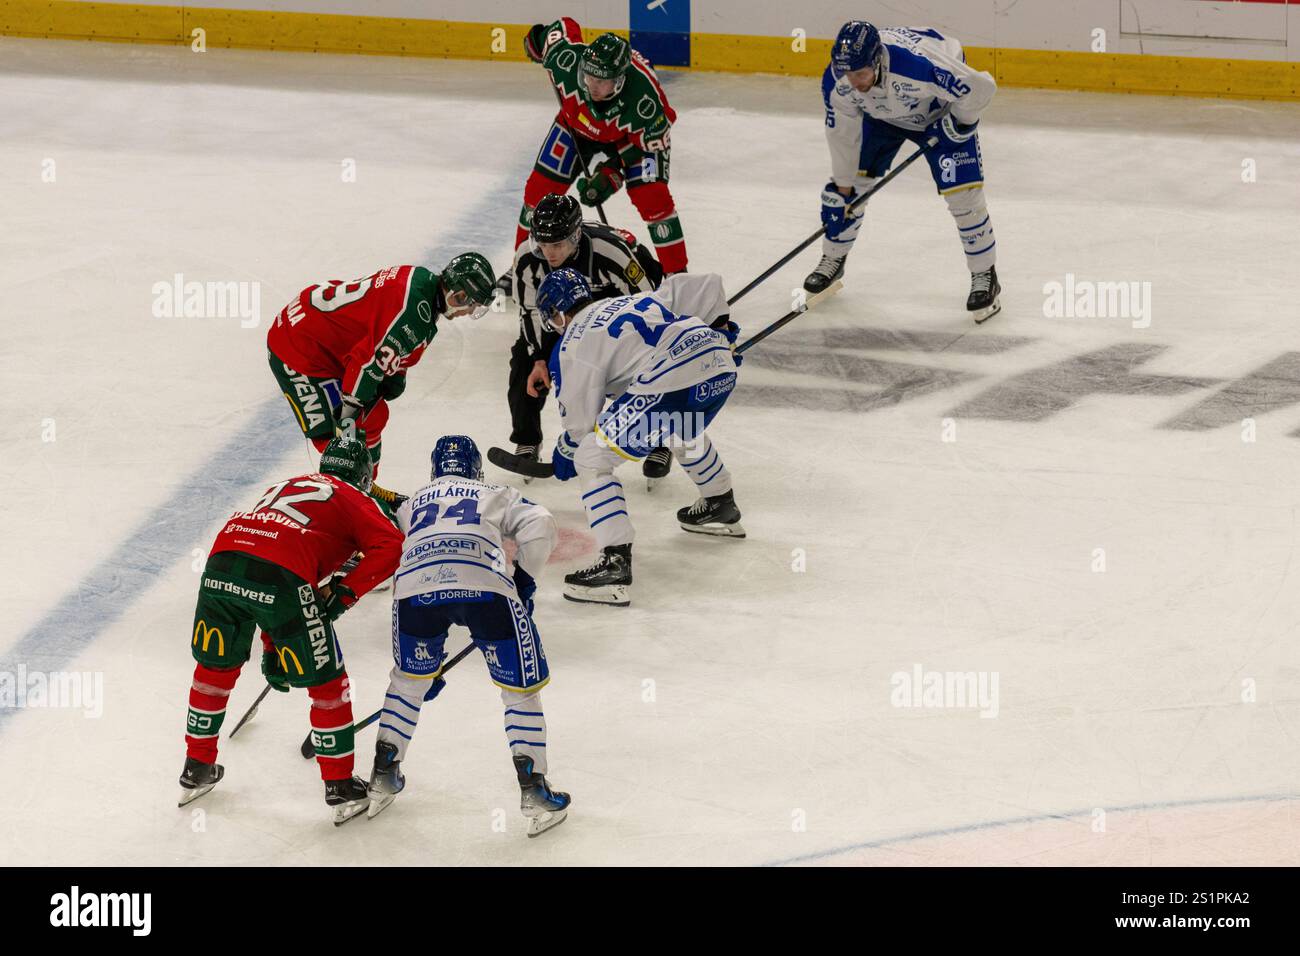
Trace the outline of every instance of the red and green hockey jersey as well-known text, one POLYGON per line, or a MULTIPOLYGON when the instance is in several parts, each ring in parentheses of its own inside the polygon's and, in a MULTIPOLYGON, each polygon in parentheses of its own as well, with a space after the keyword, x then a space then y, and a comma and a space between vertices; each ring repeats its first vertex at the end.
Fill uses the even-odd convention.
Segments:
POLYGON ((393 574, 401 557, 403 535, 374 499, 336 476, 314 473, 285 480, 270 487, 250 510, 234 513, 218 534, 210 553, 233 551, 246 553, 285 568, 314 585, 331 575, 357 551, 365 555, 342 582, 359 597, 393 574))
POLYGON ((623 88, 617 95, 613 110, 600 119, 592 110, 579 83, 581 57, 585 47, 580 26, 570 18, 566 17, 548 25, 542 64, 561 97, 563 117, 570 129, 581 136, 601 143, 615 143, 627 137, 632 147, 647 153, 665 151, 669 145, 669 128, 677 118, 649 62, 633 49, 623 88))
POLYGON ((297 372, 316 378, 338 378, 342 392, 369 406, 378 396, 384 377, 401 374, 417 363, 436 332, 438 274, 418 266, 395 266, 351 282, 332 280, 306 288, 277 315, 269 330, 267 344, 271 352, 297 372))

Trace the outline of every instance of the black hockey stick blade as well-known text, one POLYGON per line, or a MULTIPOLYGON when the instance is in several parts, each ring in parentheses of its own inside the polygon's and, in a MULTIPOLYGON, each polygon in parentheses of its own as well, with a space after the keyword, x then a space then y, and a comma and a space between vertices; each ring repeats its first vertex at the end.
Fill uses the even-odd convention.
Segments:
MULTIPOLYGON (((468 655, 474 649, 475 645, 472 641, 446 663, 441 672, 440 677, 445 674, 468 655)), ((301 756, 305 759, 312 759, 316 754, 310 731, 300 746, 301 756)), ((382 707, 358 723, 354 723, 354 732, 362 730, 378 720, 383 711, 382 707)))
POLYGON ((245 713, 231 731, 229 736, 233 738, 243 726, 251 720, 256 714, 261 703, 272 689, 272 685, 269 682, 256 699, 252 705, 245 713))
POLYGON ((532 478, 550 478, 554 476, 553 466, 548 462, 543 462, 514 454, 498 447, 493 446, 489 448, 487 456, 489 461, 498 467, 510 472, 532 478))

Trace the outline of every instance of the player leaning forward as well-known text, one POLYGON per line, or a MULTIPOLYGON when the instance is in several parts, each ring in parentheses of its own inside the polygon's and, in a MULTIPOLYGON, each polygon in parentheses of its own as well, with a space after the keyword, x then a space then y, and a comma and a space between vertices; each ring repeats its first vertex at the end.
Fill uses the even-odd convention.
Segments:
POLYGON ((684 237, 668 182, 670 163, 670 128, 677 118, 649 62, 614 33, 603 33, 589 45, 583 44, 581 27, 566 16, 549 25, 536 24, 524 40, 528 57, 544 67, 560 100, 560 110, 544 140, 527 183, 514 245, 516 249, 528 236, 531 211, 546 194, 566 192, 575 179, 579 198, 587 206, 597 206, 608 200, 626 183, 628 197, 646 224, 665 274, 686 271, 687 257, 684 237), (599 151, 606 156, 586 177, 581 173, 585 160, 599 151))
POLYGON ((311 700, 310 716, 317 759, 336 825, 365 809, 370 801, 364 781, 352 776, 354 731, 349 682, 332 622, 359 598, 393 573, 401 554, 402 535, 370 494, 371 462, 361 439, 341 436, 328 443, 316 472, 281 481, 269 488, 251 509, 232 515, 216 538, 202 576, 190 649, 196 662, 189 700, 181 806, 206 793, 222 779, 223 767, 216 763, 218 739, 231 691, 252 651, 255 629, 262 629, 262 672, 275 688, 305 687, 311 700), (337 570, 357 551, 361 558, 346 575, 337 570))
POLYGON ((995 239, 983 189, 983 169, 976 125, 997 90, 992 75, 967 66, 960 42, 930 29, 877 28, 857 19, 846 23, 837 35, 822 83, 827 139, 831 154, 832 178, 822 192, 822 220, 826 228, 821 262, 805 281, 806 291, 820 292, 841 276, 862 224, 862 215, 847 213, 847 203, 887 172, 905 139, 921 144, 934 134, 939 142, 925 154, 935 183, 953 216, 972 278, 967 307, 978 324, 997 312, 1000 288, 995 269, 995 239))
POLYGON ((406 784, 399 765, 415 732, 422 705, 441 691, 445 642, 451 625, 465 626, 485 659, 491 679, 501 688, 505 730, 521 791, 521 810, 528 819, 530 837, 563 821, 570 795, 551 790, 547 782, 546 724, 539 693, 550 677, 546 657, 532 617, 535 582, 552 551, 557 534, 554 519, 546 509, 525 499, 516 489, 483 481, 479 450, 468 436, 439 438, 432 454, 432 480, 398 508, 397 521, 406 535, 394 596, 392 647, 395 661, 382 715, 371 782, 371 817, 386 808, 406 784), (517 545, 514 568, 509 574, 503 548, 508 537, 517 545))
POLYGON ((632 528, 622 485, 613 471, 624 460, 638 461, 659 445, 666 445, 697 486, 701 498, 676 512, 680 526, 687 531, 744 537, 730 475, 705 431, 736 386, 738 360, 731 351, 739 330, 730 320, 723 329, 710 328, 710 319, 726 311, 726 297, 719 277, 710 273, 669 276, 655 292, 595 302, 587 279, 571 268, 550 272, 538 290, 537 307, 545 320, 563 335, 551 363, 563 428, 552 456, 555 476, 562 481, 577 476, 589 525, 602 551, 596 564, 565 576, 566 599, 623 606, 630 604, 632 528), (607 395, 615 399, 602 411, 607 395))
POLYGON ((277 315, 268 332, 268 356, 271 369, 305 436, 321 451, 340 428, 353 421, 365 433, 368 450, 377 475, 383 430, 389 416, 388 403, 403 395, 408 375, 436 334, 438 317, 482 316, 493 300, 495 279, 488 263, 479 253, 469 252, 454 256, 440 274, 419 266, 394 266, 350 282, 332 280, 307 287, 277 315))

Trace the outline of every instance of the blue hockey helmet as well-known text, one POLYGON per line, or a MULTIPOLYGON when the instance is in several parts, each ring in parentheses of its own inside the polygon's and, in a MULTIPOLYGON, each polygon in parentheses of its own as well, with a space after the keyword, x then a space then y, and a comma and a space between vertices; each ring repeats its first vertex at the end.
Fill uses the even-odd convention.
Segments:
POLYGON ((449 475, 478 480, 482 480, 482 461, 480 453, 474 441, 466 435, 446 435, 437 440, 431 455, 432 477, 437 478, 449 475))
POLYGON ((571 268, 562 268, 549 273, 542 282, 537 291, 537 308, 544 322, 555 331, 562 331, 562 327, 556 325, 553 320, 560 314, 575 311, 591 301, 593 296, 589 282, 581 273, 571 268))
POLYGON ((831 66, 833 76, 838 80, 843 78, 844 74, 862 69, 869 66, 873 67, 878 75, 883 54, 883 45, 877 28, 868 22, 860 20, 851 20, 844 24, 839 31, 832 47, 831 66))

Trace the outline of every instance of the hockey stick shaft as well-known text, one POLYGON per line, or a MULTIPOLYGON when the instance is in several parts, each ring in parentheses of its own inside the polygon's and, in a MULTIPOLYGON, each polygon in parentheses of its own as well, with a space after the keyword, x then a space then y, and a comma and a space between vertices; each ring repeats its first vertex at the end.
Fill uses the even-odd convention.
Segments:
MULTIPOLYGON (((925 143, 883 177, 870 189, 865 191, 848 204, 846 214, 850 213, 860 207, 913 163, 938 142, 938 137, 932 135, 925 143)), ((733 304, 768 278, 825 234, 824 225, 739 291, 728 299, 728 306, 733 304)), ((940 120, 947 111, 946 108, 939 116, 940 120)))
MULTIPOLYGON (((440 678, 467 656, 476 645, 472 641, 448 661, 439 674, 440 678)), ((363 720, 352 725, 354 732, 362 730, 378 720, 385 708, 381 707, 363 720)), ((304 759, 311 759, 315 754, 315 748, 312 739, 312 732, 309 732, 299 748, 304 759)))
POLYGON ((260 704, 272 689, 272 685, 269 682, 253 703, 230 732, 230 738, 233 738, 244 725, 251 720, 256 713, 260 704))
POLYGON ((842 283, 838 280, 826 289, 809 297, 800 307, 792 310, 757 333, 735 349, 736 354, 741 354, 810 309, 821 300, 833 294, 842 287, 842 283))
MULTIPOLYGON (((578 135, 568 123, 563 118, 564 105, 562 96, 557 87, 552 86, 553 91, 560 109, 559 121, 568 132, 574 143, 574 148, 578 161, 583 173, 584 178, 590 178, 590 173, 586 158, 578 144, 578 135)), ((608 220, 601 204, 597 202, 596 209, 602 224, 608 225, 608 220)))

